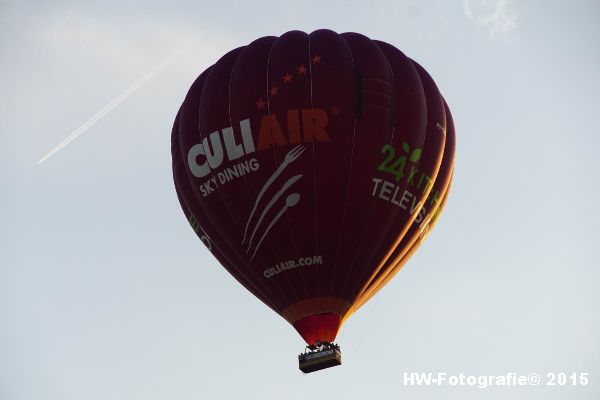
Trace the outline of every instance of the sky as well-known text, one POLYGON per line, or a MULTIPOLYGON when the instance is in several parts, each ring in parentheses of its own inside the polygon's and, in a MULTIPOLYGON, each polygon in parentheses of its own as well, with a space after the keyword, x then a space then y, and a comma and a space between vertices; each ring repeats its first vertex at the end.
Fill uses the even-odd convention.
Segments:
POLYGON ((142 1, 0 1, 0 268, 0 400, 207 399, 249 398, 438 399, 600 399, 600 250, 598 236, 600 189, 600 123, 594 118, 600 108, 600 3, 593 1, 450 0, 446 1, 192 1, 176 2, 142 1), (427 68, 451 108, 458 136, 453 191, 435 229, 404 269, 371 301, 350 318, 339 335, 344 365, 305 376, 297 369, 297 356, 305 344, 293 328, 241 287, 221 268, 192 232, 179 207, 171 178, 170 133, 175 114, 194 78, 226 52, 264 35, 279 35, 292 29, 354 31, 392 44, 427 68), (475 375, 540 374, 542 381, 538 386, 492 387, 405 384, 403 374, 414 372, 475 375), (589 374, 589 384, 547 386, 550 374, 589 374), (74 132, 76 138, 43 161, 38 162, 74 132))

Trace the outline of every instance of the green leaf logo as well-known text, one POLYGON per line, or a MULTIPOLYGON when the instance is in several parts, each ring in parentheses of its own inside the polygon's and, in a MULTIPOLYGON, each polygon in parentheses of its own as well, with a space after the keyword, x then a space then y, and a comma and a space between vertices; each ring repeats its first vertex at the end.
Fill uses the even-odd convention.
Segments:
POLYGON ((418 161, 420 158, 422 151, 421 149, 415 149, 410 156, 410 161, 414 163, 418 162, 418 161))

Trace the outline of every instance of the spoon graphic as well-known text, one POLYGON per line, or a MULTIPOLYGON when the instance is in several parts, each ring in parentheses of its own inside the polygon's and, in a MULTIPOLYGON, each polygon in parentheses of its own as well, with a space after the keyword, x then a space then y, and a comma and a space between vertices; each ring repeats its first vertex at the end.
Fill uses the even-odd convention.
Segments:
POLYGON ((266 191, 275 180, 283 171, 288 165, 292 163, 301 156, 306 149, 306 147, 302 145, 298 145, 288 152, 285 157, 283 162, 278 167, 276 170, 263 186, 260 191, 254 204, 253 208, 247 221, 242 242, 243 245, 247 237, 248 229, 251 221, 255 213, 259 203, 262 197, 266 191))
POLYGON ((248 247, 246 253, 250 251, 255 236, 264 218, 268 212, 279 198, 286 192, 289 187, 297 181, 304 175, 299 174, 287 180, 281 188, 272 198, 268 203, 262 212, 259 219, 254 228, 248 242, 248 247))
POLYGON ((250 261, 253 259, 256 253, 262 242, 274 224, 277 222, 287 209, 296 205, 297 205, 300 199, 300 193, 292 193, 287 196, 285 204, 267 227, 261 238, 256 246, 251 258, 250 261))

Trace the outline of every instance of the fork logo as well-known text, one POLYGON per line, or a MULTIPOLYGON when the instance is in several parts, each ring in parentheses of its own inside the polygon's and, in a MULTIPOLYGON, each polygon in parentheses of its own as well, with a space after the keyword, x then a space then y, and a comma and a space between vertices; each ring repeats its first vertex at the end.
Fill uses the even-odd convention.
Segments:
POLYGON ((284 146, 292 144, 319 142, 327 142, 331 140, 325 129, 328 122, 328 115, 323 109, 291 109, 286 111, 287 133, 287 138, 276 114, 265 115, 261 118, 257 143, 255 144, 249 118, 239 122, 239 130, 241 138, 237 138, 232 127, 227 127, 213 132, 203 138, 202 142, 194 145, 188 150, 188 166, 192 174, 198 178, 203 178, 209 175, 211 171, 220 167, 225 160, 225 154, 228 161, 233 161, 256 151, 268 149, 272 146, 284 146))
POLYGON ((303 174, 298 174, 293 176, 286 180, 279 190, 274 194, 266 204, 262 201, 263 197, 270 187, 275 181, 285 170, 288 166, 300 157, 307 148, 303 145, 299 145, 290 150, 286 155, 284 160, 277 168, 262 187, 256 199, 251 212, 246 223, 242 244, 247 243, 247 248, 246 253, 252 251, 251 260, 254 258, 258 249, 271 229, 284 213, 287 209, 296 206, 300 199, 300 194, 295 192, 288 194, 282 206, 280 201, 277 206, 279 210, 262 231, 260 238, 256 241, 256 236, 261 227, 266 216, 271 209, 293 184, 303 177, 303 174), (258 207, 261 203, 265 205, 257 220, 256 218, 258 207), (253 230, 249 230, 251 222, 256 219, 253 230))

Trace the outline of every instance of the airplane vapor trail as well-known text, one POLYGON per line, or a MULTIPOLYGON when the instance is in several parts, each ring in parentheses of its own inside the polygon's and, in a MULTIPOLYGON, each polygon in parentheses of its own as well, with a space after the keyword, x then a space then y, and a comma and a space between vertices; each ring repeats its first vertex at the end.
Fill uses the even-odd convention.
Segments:
POLYGON ((88 129, 125 100, 132 94, 150 80, 164 68, 173 61, 198 40, 200 38, 195 38, 183 46, 178 50, 157 65, 145 75, 136 81, 119 95, 96 113, 87 121, 68 136, 38 161, 37 164, 40 165, 67 145, 88 129))

